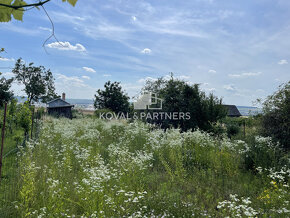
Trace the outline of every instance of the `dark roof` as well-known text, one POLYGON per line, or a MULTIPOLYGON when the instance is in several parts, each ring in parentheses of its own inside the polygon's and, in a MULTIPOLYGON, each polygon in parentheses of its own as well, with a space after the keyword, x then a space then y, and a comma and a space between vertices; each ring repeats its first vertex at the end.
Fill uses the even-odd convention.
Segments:
POLYGON ((48 104, 48 108, 54 108, 69 107, 74 107, 74 105, 72 105, 65 101, 60 98, 56 99, 55 99, 47 103, 48 104))
POLYGON ((239 111, 235 105, 224 105, 228 110, 227 116, 234 117, 240 117, 241 115, 239 111))

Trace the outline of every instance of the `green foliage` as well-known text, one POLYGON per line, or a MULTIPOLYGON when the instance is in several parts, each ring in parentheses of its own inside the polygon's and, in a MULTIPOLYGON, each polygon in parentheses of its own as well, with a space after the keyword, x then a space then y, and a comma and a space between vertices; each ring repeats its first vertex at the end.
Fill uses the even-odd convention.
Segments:
POLYGON ((96 94, 95 97, 94 105, 96 109, 109 109, 116 113, 123 112, 129 112, 129 98, 125 92, 122 89, 119 82, 115 82, 111 83, 109 80, 108 82, 106 82, 104 86, 104 90, 99 89, 96 94))
POLYGON ((72 6, 76 6, 74 5, 76 4, 78 0, 62 0, 62 2, 67 2, 71 4, 72 6))
POLYGON ((264 115, 262 118, 262 125, 263 129, 262 130, 264 134, 273 138, 274 140, 279 141, 284 148, 290 150, 290 118, 289 114, 290 110, 290 80, 287 83, 280 85, 279 89, 272 95, 267 98, 263 105, 264 115))
MULTIPOLYGON (((22 21, 25 10, 25 8, 33 8, 31 7, 39 8, 37 7, 45 4, 51 0, 45 0, 41 1, 31 4, 29 4, 22 0, 1 0, 0 3, 0 22, 10 22, 12 19, 12 15, 15 20, 22 21)), ((76 4, 77 0, 62 0, 62 2, 67 2, 73 6, 76 4)))
MULTIPOLYGON (((8 102, 12 97, 13 96, 13 92, 11 91, 10 90, 13 80, 14 79, 7 79, 3 77, 1 78, 0 79, 0 107, 2 107, 4 103, 4 102, 8 102)), ((1 77, 1 73, 0 71, 0 75, 1 77)))
POLYGON ((33 66, 33 63, 30 63, 27 67, 26 65, 22 60, 21 58, 16 61, 14 69, 11 71, 15 74, 15 78, 17 81, 25 86, 24 90, 27 95, 29 104, 32 104, 33 102, 37 102, 40 100, 44 103, 46 103, 51 100, 58 97, 56 93, 55 92, 54 79, 51 71, 46 69, 42 66, 37 67, 33 66))
MULTIPOLYGON (((201 217, 287 217, 289 209, 289 167, 272 163, 259 168, 256 164, 260 164, 272 155, 269 149, 264 149, 264 153, 259 161, 255 161, 255 173, 248 171, 244 164, 246 156, 250 154, 248 146, 242 141, 232 141, 225 139, 217 139, 206 132, 196 131, 181 132, 177 129, 169 129, 165 131, 158 129, 152 130, 152 126, 141 122, 134 122, 129 124, 118 121, 107 122, 97 119, 82 118, 70 120, 66 119, 46 119, 39 140, 32 142, 18 154, 21 159, 19 169, 21 179, 18 184, 19 190, 10 201, 5 209, 16 217, 34 216, 51 217, 69 216, 74 217, 201 217)), ((276 147, 267 138, 259 137, 255 142, 261 149, 269 146, 276 147)))
POLYGON ((237 135, 240 131, 240 126, 239 126, 235 124, 229 124, 231 125, 227 125, 227 134, 229 138, 230 136, 230 138, 235 135, 237 135))
POLYGON ((190 113, 190 119, 186 120, 186 119, 173 120, 173 119, 153 121, 152 122, 159 124, 164 128, 174 127, 176 128, 178 127, 185 131, 190 129, 194 129, 199 128, 203 130, 211 130, 211 123, 215 123, 220 119, 226 116, 226 111, 222 105, 222 101, 216 97, 212 94, 208 96, 203 92, 200 89, 198 84, 190 85, 184 81, 179 80, 172 77, 168 80, 161 78, 155 81, 147 81, 143 90, 144 91, 157 93, 159 97, 163 99, 163 106, 162 110, 166 112, 179 112, 190 113))
POLYGON ((17 123, 20 127, 24 129, 25 134, 26 136, 31 128, 32 122, 32 113, 29 102, 25 102, 25 103, 21 105, 22 106, 18 108, 17 115, 17 123))

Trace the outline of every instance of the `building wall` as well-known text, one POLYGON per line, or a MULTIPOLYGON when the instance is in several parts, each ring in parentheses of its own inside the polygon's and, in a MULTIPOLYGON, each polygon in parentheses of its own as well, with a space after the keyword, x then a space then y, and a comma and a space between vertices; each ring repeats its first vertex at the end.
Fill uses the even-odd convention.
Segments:
POLYGON ((64 117, 72 119, 72 112, 71 107, 60 107, 58 108, 48 108, 48 114, 53 116, 60 117, 64 117))

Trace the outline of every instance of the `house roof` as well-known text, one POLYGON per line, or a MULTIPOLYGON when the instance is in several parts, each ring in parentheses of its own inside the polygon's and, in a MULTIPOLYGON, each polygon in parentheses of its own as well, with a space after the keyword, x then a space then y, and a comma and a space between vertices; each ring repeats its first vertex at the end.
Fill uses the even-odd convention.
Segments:
POLYGON ((73 107, 75 106, 70 104, 64 100, 60 98, 57 99, 55 99, 47 103, 48 104, 48 108, 53 108, 68 107, 73 107))
POLYGON ((233 116, 237 117, 241 116, 241 114, 238 109, 235 105, 224 105, 228 110, 227 115, 229 116, 233 116))

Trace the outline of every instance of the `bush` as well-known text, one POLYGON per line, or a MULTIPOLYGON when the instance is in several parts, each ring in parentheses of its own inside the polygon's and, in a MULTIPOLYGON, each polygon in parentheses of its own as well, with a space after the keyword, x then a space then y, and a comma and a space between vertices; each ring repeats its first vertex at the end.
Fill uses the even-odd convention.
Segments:
POLYGON ((280 142, 282 147, 288 150, 290 149, 290 118, 289 114, 290 110, 290 80, 288 83, 280 85, 279 89, 273 95, 269 96, 263 104, 265 106, 263 107, 264 115, 262 118, 262 130, 264 135, 272 137, 276 141, 280 142))
POLYGON ((240 126, 239 126, 236 124, 229 124, 231 125, 227 125, 227 134, 230 139, 233 135, 234 136, 237 135, 240 131, 240 126))
POLYGON ((162 111, 170 113, 171 112, 177 112, 190 113, 190 119, 177 119, 150 121, 155 124, 159 124, 163 128, 165 129, 173 127, 182 129, 182 131, 193 130, 198 128, 207 131, 211 130, 211 123, 215 123, 226 116, 226 110, 222 104, 222 100, 218 98, 212 94, 206 95, 205 92, 201 91, 198 84, 190 85, 186 82, 181 80, 176 79, 172 76, 170 80, 165 80, 161 78, 155 81, 147 81, 142 91, 149 92, 154 91, 158 96, 164 100, 163 103, 162 111))

